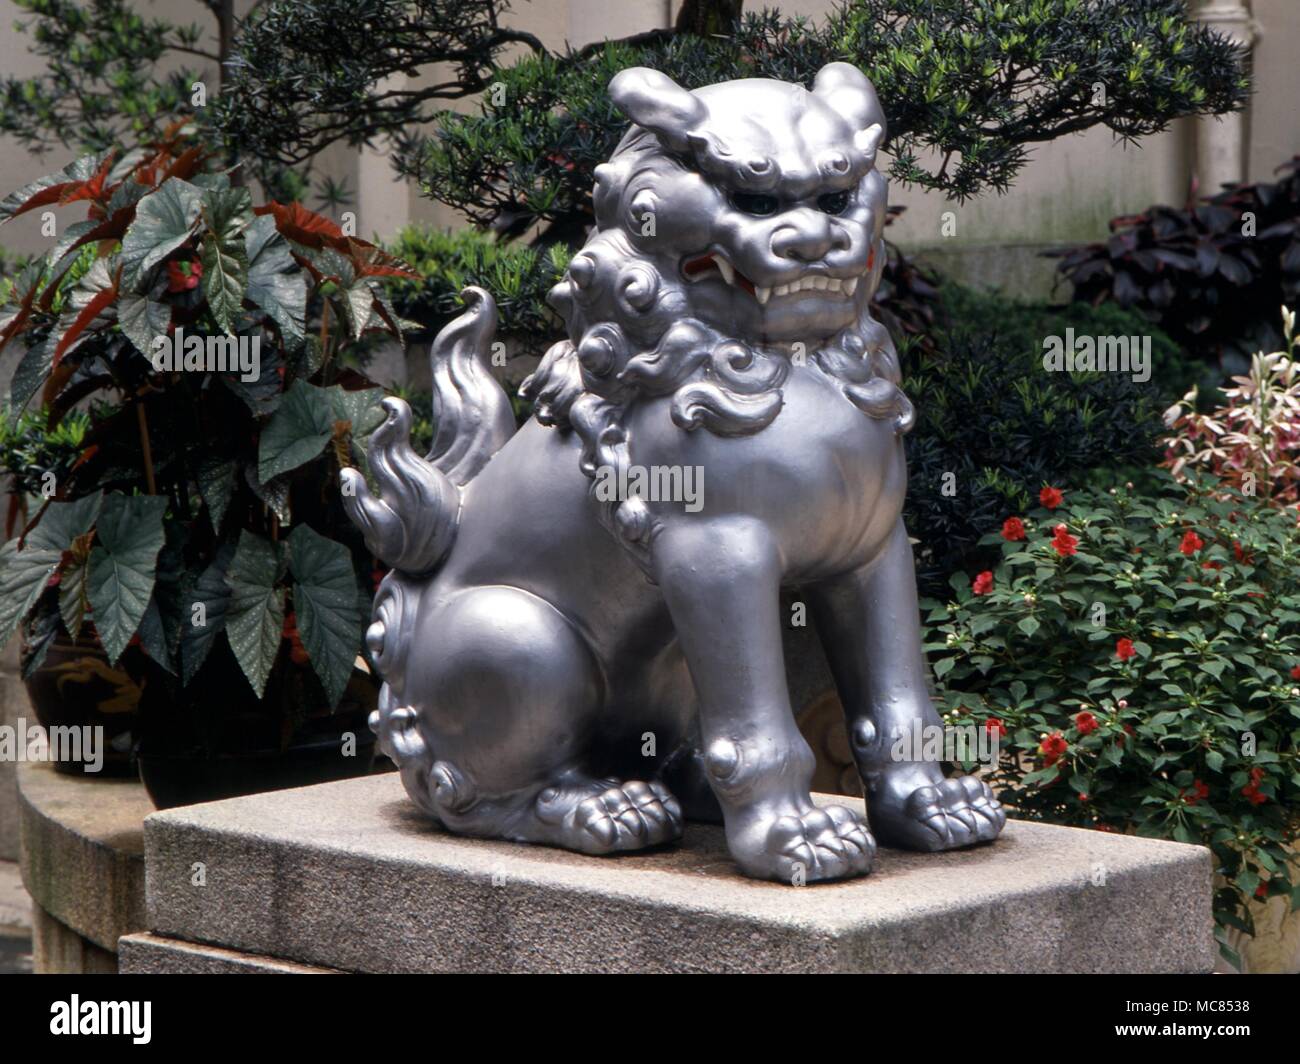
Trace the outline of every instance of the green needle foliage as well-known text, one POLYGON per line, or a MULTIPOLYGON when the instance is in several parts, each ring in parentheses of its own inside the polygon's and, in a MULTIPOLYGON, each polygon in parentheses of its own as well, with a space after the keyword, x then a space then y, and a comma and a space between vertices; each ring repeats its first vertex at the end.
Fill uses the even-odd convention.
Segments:
MULTIPOLYGON (((30 151, 40 153, 56 145, 96 152, 155 139, 178 117, 191 112, 192 87, 199 64, 220 62, 219 52, 204 50, 205 28, 198 24, 176 25, 144 14, 126 0, 92 0, 88 4, 63 0, 14 0, 14 5, 30 16, 15 23, 32 40, 31 52, 42 60, 46 73, 31 78, 0 77, 0 133, 10 135, 30 151)), ((233 0, 195 0, 196 12, 220 18, 222 9, 233 8, 233 0)))
POLYGON ((818 25, 771 10, 739 16, 739 3, 694 4, 674 28, 555 54, 532 37, 499 24, 507 5, 496 0, 272 0, 243 23, 215 122, 222 135, 243 153, 284 166, 299 165, 339 139, 355 144, 386 138, 395 146, 399 171, 418 180, 428 196, 462 210, 474 223, 516 236, 541 221, 569 240, 589 222, 592 170, 611 153, 627 123, 605 94, 611 76, 630 65, 654 66, 688 87, 753 75, 808 83, 823 64, 837 59, 856 62, 872 77, 888 113, 894 178, 962 198, 1009 187, 1033 144, 1102 124, 1126 139, 1152 134, 1184 114, 1231 112, 1248 92, 1239 54, 1228 40, 1188 19, 1183 0, 851 0, 818 25), (477 112, 445 111, 446 100, 482 93, 477 112), (407 78, 435 63, 444 64, 445 76, 407 78), (523 44, 526 57, 504 64, 506 47, 523 44), (719 33, 691 32, 701 25, 723 27, 719 33), (415 132, 432 122, 432 136, 415 132))

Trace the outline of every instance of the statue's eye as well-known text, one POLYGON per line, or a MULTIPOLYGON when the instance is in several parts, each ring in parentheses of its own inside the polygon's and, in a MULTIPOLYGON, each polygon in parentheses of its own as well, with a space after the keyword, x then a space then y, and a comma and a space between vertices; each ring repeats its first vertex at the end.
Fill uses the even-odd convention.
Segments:
POLYGON ((732 205, 738 210, 744 213, 757 216, 768 216, 776 213, 779 207, 779 200, 774 196, 762 194, 741 192, 733 192, 730 197, 732 205))
POLYGON ((832 215, 839 215, 849 208, 852 198, 851 190, 843 190, 835 192, 823 194, 817 200, 818 209, 825 213, 832 215))

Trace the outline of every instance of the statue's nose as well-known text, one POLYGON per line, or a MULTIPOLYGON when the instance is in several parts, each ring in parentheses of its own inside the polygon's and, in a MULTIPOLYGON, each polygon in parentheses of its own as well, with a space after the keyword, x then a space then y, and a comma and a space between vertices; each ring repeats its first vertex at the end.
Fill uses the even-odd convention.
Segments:
POLYGON ((832 225, 830 217, 824 213, 810 208, 803 208, 789 213, 773 234, 771 242, 772 251, 779 257, 805 262, 813 262, 822 259, 831 249, 847 247, 848 239, 842 231, 832 225))

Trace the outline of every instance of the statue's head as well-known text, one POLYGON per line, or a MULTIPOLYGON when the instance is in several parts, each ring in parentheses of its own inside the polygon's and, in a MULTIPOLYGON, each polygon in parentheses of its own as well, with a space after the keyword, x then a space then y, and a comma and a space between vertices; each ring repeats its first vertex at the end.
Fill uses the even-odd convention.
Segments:
POLYGON ((822 68, 811 88, 763 79, 739 80, 687 91, 658 71, 638 67, 620 72, 610 83, 611 98, 635 124, 610 161, 596 170, 595 210, 599 230, 618 229, 672 281, 681 283, 692 314, 707 324, 744 340, 766 343, 817 342, 852 324, 872 289, 885 210, 885 182, 873 165, 886 123, 872 86, 859 69, 842 62, 822 68))
POLYGON ((521 390, 543 424, 575 428, 584 441, 583 470, 616 464, 628 444, 622 422, 629 405, 646 396, 671 396, 671 417, 681 428, 735 436, 758 432, 775 418, 783 405, 782 388, 794 364, 806 362, 837 380, 846 396, 870 417, 893 420, 899 432, 911 427, 912 408, 900 391, 897 359, 886 329, 871 317, 869 306, 885 264, 886 181, 874 165, 885 131, 885 118, 869 80, 851 64, 833 63, 821 69, 811 88, 767 79, 738 80, 687 91, 660 72, 643 68, 624 69, 610 83, 611 98, 633 123, 608 162, 596 168, 593 198, 596 226, 549 297, 566 321, 568 338, 554 345, 521 390))

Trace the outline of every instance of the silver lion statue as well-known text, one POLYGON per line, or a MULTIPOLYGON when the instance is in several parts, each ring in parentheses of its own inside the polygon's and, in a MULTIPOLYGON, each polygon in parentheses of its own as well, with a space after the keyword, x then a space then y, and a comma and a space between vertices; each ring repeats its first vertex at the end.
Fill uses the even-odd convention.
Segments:
POLYGON ((568 327, 520 389, 535 414, 518 432, 507 395, 487 370, 497 311, 488 292, 468 288, 466 312, 439 335, 431 349, 435 440, 424 458, 409 447, 410 407, 394 397, 368 451, 375 492, 358 470, 346 474, 344 500, 375 554, 393 568, 378 590, 366 643, 385 682, 372 724, 416 805, 449 831, 605 854, 658 846, 679 838, 685 818, 722 822, 734 861, 749 876, 798 883, 858 876, 870 871, 877 844, 936 852, 995 839, 1006 817, 987 785, 972 776, 946 778, 938 762, 892 757, 897 737, 941 722, 927 693, 912 556, 901 517, 907 479, 902 437, 915 420, 889 335, 868 309, 885 263, 886 181, 875 165, 886 123, 872 85, 855 66, 830 63, 809 88, 758 78, 686 90, 656 70, 629 68, 612 79, 610 95, 632 124, 609 161, 596 169, 595 228, 549 297, 568 327), (816 806, 809 795, 814 756, 795 725, 783 664, 781 592, 792 588, 811 609, 837 683, 868 805, 868 820, 844 805, 816 806))

